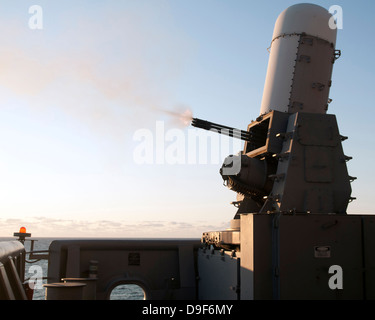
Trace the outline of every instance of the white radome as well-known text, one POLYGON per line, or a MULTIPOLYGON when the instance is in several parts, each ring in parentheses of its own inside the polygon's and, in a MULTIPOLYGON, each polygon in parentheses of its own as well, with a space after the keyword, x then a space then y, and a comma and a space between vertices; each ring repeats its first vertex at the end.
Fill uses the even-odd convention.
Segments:
POLYGON ((272 110, 287 112, 289 102, 290 88, 292 84, 297 48, 298 48, 299 34, 305 33, 307 35, 314 36, 332 43, 334 47, 336 42, 337 28, 330 29, 329 21, 332 17, 328 10, 320 6, 313 4, 303 3, 291 6, 283 11, 278 17, 275 24, 270 50, 270 54, 263 95, 261 106, 260 114, 265 114, 272 110))

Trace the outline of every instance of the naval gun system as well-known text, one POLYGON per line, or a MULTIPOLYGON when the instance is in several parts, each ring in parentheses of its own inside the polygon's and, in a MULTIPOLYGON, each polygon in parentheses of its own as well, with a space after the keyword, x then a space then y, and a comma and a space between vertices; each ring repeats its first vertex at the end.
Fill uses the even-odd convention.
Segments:
MULTIPOLYGON (((231 224, 234 230, 239 228, 240 213, 286 213, 325 214, 346 214, 348 203, 354 199, 351 195, 351 182, 357 178, 349 176, 346 163, 351 157, 346 156, 343 151, 342 142, 347 138, 340 134, 335 114, 327 114, 328 104, 332 101, 329 97, 333 65, 341 54, 335 47, 337 29, 331 29, 328 22, 331 16, 327 10, 315 5, 303 4, 290 7, 281 14, 277 20, 270 47, 270 54, 260 114, 256 119, 249 124, 246 131, 194 118, 192 122, 192 126, 224 134, 245 141, 243 150, 237 155, 229 155, 225 160, 220 170, 225 185, 237 193, 237 201, 232 203, 239 208, 231 224)), ((210 234, 204 234, 205 241, 217 245, 210 237, 210 234)))
POLYGON ((351 184, 356 178, 349 175, 346 163, 352 158, 344 154, 342 142, 348 138, 340 134, 336 116, 327 112, 330 100, 329 95, 333 66, 342 53, 336 49, 337 29, 329 27, 332 16, 326 9, 314 4, 297 4, 286 9, 279 16, 275 25, 271 43, 269 60, 260 112, 256 119, 249 124, 246 131, 219 125, 193 118, 193 126, 244 140, 244 148, 236 155, 228 155, 219 171, 226 186, 238 194, 233 204, 238 208, 227 230, 204 232, 200 241, 205 247, 198 257, 198 271, 200 275, 200 299, 213 299, 221 297, 244 299, 375 299, 374 256, 375 242, 374 215, 347 215, 348 204, 353 200, 351 184), (333 266, 345 273, 345 290, 339 286, 332 286, 330 280, 333 266), (224 274, 236 274, 231 280, 234 286, 221 279, 224 274), (218 268, 225 269, 224 273, 217 272, 218 268), (214 286, 217 290, 206 290, 214 286))

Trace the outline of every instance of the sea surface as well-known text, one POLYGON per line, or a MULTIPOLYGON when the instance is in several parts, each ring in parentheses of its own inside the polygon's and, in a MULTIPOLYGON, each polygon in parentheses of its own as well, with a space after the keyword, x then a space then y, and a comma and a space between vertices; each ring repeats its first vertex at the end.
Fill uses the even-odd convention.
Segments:
MULTIPOLYGON (((30 278, 38 280, 34 286, 33 300, 45 300, 45 289, 42 285, 47 283, 48 269, 48 260, 30 261, 28 253, 26 257, 25 276, 25 280, 30 278)), ((125 285, 121 285, 117 287, 111 292, 110 299, 113 300, 144 300, 144 293, 141 287, 133 284, 129 284, 125 285)), ((55 238, 31 238, 34 240, 38 240, 34 242, 34 251, 48 250, 50 245, 53 240, 58 240, 55 238)), ((25 241, 25 246, 26 252, 30 252, 30 241, 25 241)), ((13 241, 17 238, 1 238, 0 236, 0 241, 13 241)))

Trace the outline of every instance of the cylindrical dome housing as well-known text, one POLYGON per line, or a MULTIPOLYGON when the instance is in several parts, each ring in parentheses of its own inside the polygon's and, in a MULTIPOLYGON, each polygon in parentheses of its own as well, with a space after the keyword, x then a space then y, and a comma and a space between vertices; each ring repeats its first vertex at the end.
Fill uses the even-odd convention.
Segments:
POLYGON ((265 114, 272 110, 292 113, 300 112, 325 113, 327 109, 333 64, 335 60, 335 48, 337 29, 330 28, 329 20, 333 17, 326 9, 317 5, 304 3, 291 6, 280 14, 275 24, 270 50, 270 54, 261 107, 260 114, 265 114))

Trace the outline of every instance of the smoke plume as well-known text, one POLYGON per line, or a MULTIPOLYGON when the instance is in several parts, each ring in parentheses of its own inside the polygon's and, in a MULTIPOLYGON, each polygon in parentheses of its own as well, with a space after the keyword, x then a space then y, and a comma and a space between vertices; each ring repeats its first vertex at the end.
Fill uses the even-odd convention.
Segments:
POLYGON ((180 127, 186 127, 190 125, 193 118, 193 114, 191 108, 187 106, 179 105, 177 105, 171 110, 160 108, 153 108, 154 110, 166 115, 167 115, 171 118, 171 122, 173 126, 180 127))
MULTIPOLYGON (((44 30, 31 30, 22 22, 1 20, 0 28, 8 31, 0 33, 0 95, 15 97, 27 102, 28 106, 42 112, 48 112, 57 108, 70 117, 95 130, 117 135, 127 129, 133 130, 140 126, 151 124, 162 114, 168 115, 182 123, 190 122, 191 111, 165 111, 174 108, 175 102, 171 101, 168 83, 175 78, 186 51, 184 43, 169 30, 157 23, 162 13, 147 11, 140 13, 130 9, 126 12, 117 13, 102 11, 94 14, 85 7, 85 11, 79 11, 72 15, 72 10, 62 14, 55 23, 45 24, 44 30), (156 105, 164 105, 161 109, 152 107, 156 105)), ((9 101, 2 99, 0 105, 4 105, 9 101)))

